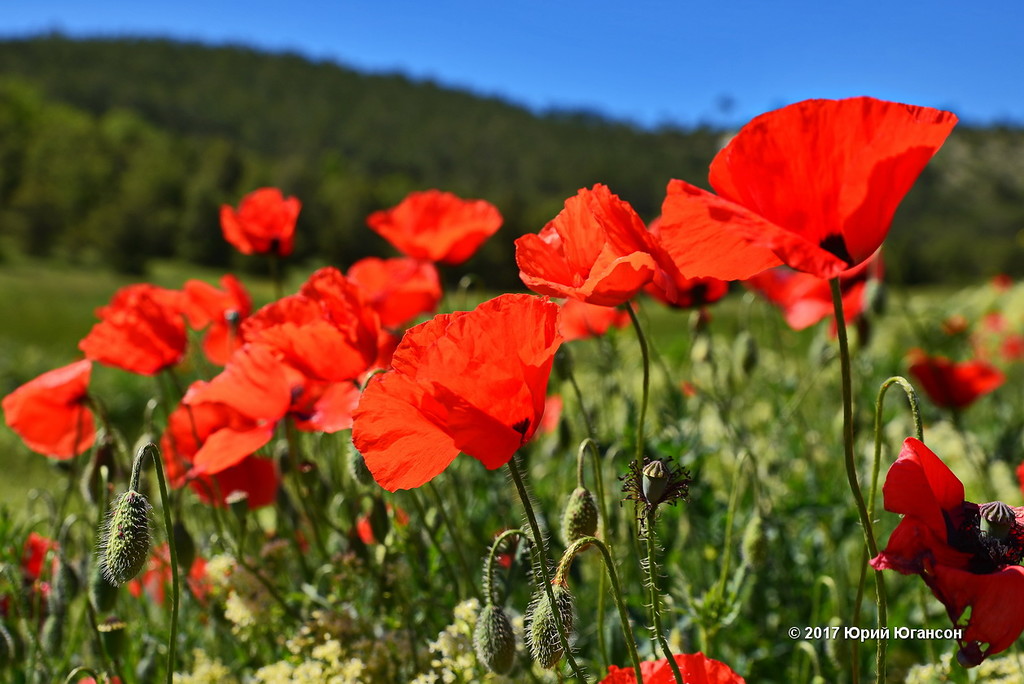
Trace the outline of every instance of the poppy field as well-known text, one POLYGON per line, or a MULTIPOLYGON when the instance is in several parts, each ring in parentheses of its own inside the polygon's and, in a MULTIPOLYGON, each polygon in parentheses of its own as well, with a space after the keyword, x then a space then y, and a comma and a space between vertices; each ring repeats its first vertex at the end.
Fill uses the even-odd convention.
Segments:
POLYGON ((567 189, 563 210, 514 244, 522 291, 489 292, 486 272, 453 284, 445 269, 465 263, 503 226, 498 206, 428 188, 365 218, 395 253, 305 269, 288 261, 302 234, 302 198, 265 186, 220 209, 223 238, 267 275, 188 271, 116 287, 78 331, 66 315, 59 340, 46 328, 85 288, 63 273, 35 296, 27 272, 0 278, 16 295, 5 306, 50 310, 4 338, 3 447, 9 475, 0 512, 0 677, 11 682, 369 682, 925 682, 1022 681, 1024 666, 1017 643, 1024 626, 1024 394, 1024 288, 1002 275, 960 290, 902 291, 885 285, 885 239, 902 199, 958 123, 951 112, 861 97, 798 102, 749 121, 709 162, 712 193, 682 179, 667 179, 661 215, 646 222, 608 185, 567 189))

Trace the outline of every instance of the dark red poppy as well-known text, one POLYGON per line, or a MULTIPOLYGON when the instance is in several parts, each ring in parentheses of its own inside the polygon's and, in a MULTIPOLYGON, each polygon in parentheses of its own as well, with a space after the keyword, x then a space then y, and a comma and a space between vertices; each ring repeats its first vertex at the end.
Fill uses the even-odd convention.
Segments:
MULTIPOLYGON (((745 680, 722 662, 708 658, 702 652, 691 654, 676 654, 675 659, 686 684, 744 684, 745 680)), ((640 664, 643 684, 676 684, 674 673, 667 659, 663 658, 655 661, 645 661, 640 664)), ((599 684, 636 684, 636 676, 633 667, 624 668, 611 665, 607 676, 599 684)))
POLYGON ((918 574, 942 603, 954 625, 964 628, 957 660, 967 667, 979 664, 983 659, 1007 649, 1024 629, 1024 569, 1020 565, 1024 551, 1024 508, 1013 508, 999 502, 979 505, 965 500, 963 484, 936 455, 917 439, 907 438, 898 458, 888 471, 883 488, 885 510, 904 516, 890 537, 887 547, 870 562, 875 569, 890 569, 905 574, 918 574))
MULTIPOLYGON (((832 320, 834 329, 834 305, 832 299, 831 286, 828 281, 813 275, 791 270, 785 266, 764 271, 744 281, 745 285, 759 293, 781 309, 787 324, 795 330, 802 330, 826 318, 832 320)), ((856 320, 868 307, 868 281, 881 279, 881 252, 855 267, 839 274, 845 321, 849 324, 856 320)))
POLYGON ((193 406, 181 405, 172 412, 161 440, 161 447, 168 478, 175 489, 188 483, 202 501, 222 507, 226 506, 225 500, 234 490, 247 493, 249 508, 257 508, 274 502, 279 482, 277 468, 272 460, 253 455, 255 451, 268 442, 273 435, 273 425, 262 425, 226 405, 211 402, 197 404, 193 406), (202 462, 197 463, 197 454, 212 436, 224 432, 221 438, 228 446, 222 453, 212 448, 202 462))
POLYGON ((566 342, 574 340, 604 335, 611 327, 622 328, 629 324, 630 320, 628 312, 623 309, 586 303, 575 299, 567 299, 562 303, 559 321, 559 331, 566 342))
POLYGON ((383 259, 368 257, 354 263, 347 272, 347 277, 361 287, 368 303, 379 315, 381 325, 388 328, 399 328, 418 316, 435 312, 442 295, 441 285, 437 270, 432 263, 409 258, 383 259))
POLYGON ((97 309, 96 314, 100 321, 78 345, 88 359, 143 375, 153 375, 176 364, 183 358, 188 343, 183 316, 184 306, 184 293, 146 284, 136 284, 122 288, 116 292, 109 305, 97 309))
POLYGON ((951 112, 861 97, 839 100, 807 100, 762 115, 747 123, 712 162, 709 179, 718 196, 677 180, 668 186, 675 203, 675 212, 662 210, 666 223, 680 228, 690 259, 678 267, 684 275, 742 279, 779 262, 823 278, 832 278, 867 259, 876 252, 886 235, 897 206, 958 121, 951 112))
POLYGON ((301 207, 300 201, 293 197, 285 198, 278 188, 260 188, 244 197, 237 211, 228 205, 221 206, 220 219, 224 238, 243 254, 272 254, 282 257, 290 255, 293 249, 295 226, 301 207))
POLYGON ((653 254, 659 250, 655 240, 631 206, 612 193, 606 185, 598 184, 591 189, 582 189, 573 197, 566 200, 564 209, 537 234, 524 235, 516 240, 516 257, 521 279, 530 289, 541 294, 571 298, 602 306, 616 306, 627 301, 654 278, 657 268, 653 254))
POLYGON ((519 448, 535 434, 544 411, 546 388, 554 355, 563 339, 557 331, 558 305, 530 295, 506 294, 485 302, 472 311, 440 315, 407 331, 392 359, 392 370, 374 376, 366 386, 354 417, 353 440, 379 485, 391 491, 418 487, 435 477, 462 451, 492 469, 505 465, 519 448))
POLYGON ((312 274, 298 294, 283 298, 260 309, 242 323, 242 334, 245 341, 271 346, 279 357, 311 379, 327 381, 342 381, 357 378, 372 366, 378 357, 380 328, 378 314, 366 303, 361 287, 331 267, 321 269, 312 274))
POLYGON ((464 200, 451 193, 433 190, 410 193, 401 203, 391 209, 374 212, 367 219, 367 224, 407 257, 452 265, 460 264, 472 256, 482 243, 499 229, 502 223, 502 217, 495 206, 484 200, 464 200))
POLYGON ((212 363, 223 366, 234 351, 242 345, 240 323, 251 313, 252 305, 251 297, 238 279, 234 275, 228 274, 221 278, 222 291, 204 281, 188 280, 184 286, 185 300, 185 313, 192 329, 200 330, 209 326, 203 341, 203 352, 212 363))
POLYGON ((47 372, 21 386, 2 400, 6 423, 32 450, 60 460, 69 459, 91 447, 95 439, 94 417, 87 407, 88 391, 92 365, 89 360, 83 360, 47 372))
POLYGON ((956 362, 942 356, 930 356, 920 349, 913 349, 909 354, 910 361, 909 372, 918 381, 934 404, 941 407, 956 409, 966 408, 982 396, 993 391, 1002 385, 1005 380, 1004 374, 989 363, 979 360, 956 362))

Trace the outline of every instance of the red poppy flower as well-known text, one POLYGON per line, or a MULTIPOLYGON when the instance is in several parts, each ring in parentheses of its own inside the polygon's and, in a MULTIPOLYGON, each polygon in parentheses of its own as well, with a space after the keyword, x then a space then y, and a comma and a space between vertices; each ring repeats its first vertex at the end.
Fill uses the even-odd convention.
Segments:
POLYGON ((91 374, 91 361, 83 360, 47 372, 21 386, 3 399, 2 404, 7 425, 20 437, 30 449, 60 460, 66 460, 89 449, 95 440, 95 429, 93 416, 86 406, 88 386, 91 374))
MULTIPOLYGON (((693 308, 712 303, 724 297, 728 290, 728 281, 706 277, 688 277, 684 274, 689 268, 690 262, 697 252, 687 237, 686 230, 690 219, 677 210, 672 188, 676 180, 669 184, 669 192, 663 205, 663 214, 649 224, 648 229, 658 246, 658 250, 653 253, 658 263, 658 269, 653 280, 644 288, 647 293, 673 308, 693 308)), ((764 268, 777 264, 777 260, 772 256, 763 264, 764 268)), ((721 257, 727 260, 733 252, 728 249, 721 257)))
MULTIPOLYGON (((702 652, 691 654, 676 654, 675 659, 686 684, 744 684, 745 680, 722 662, 708 658, 702 652)), ((675 684, 675 676, 666 657, 656 661, 645 661, 640 664, 644 684, 675 684)), ((607 676, 599 684, 636 684, 636 676, 633 667, 623 668, 611 665, 607 676)))
POLYGON ((964 628, 957 660, 967 667, 979 664, 983 659, 1007 649, 1024 629, 1024 569, 1020 565, 1024 552, 1024 508, 1012 508, 1000 502, 979 505, 965 500, 963 484, 936 455, 917 439, 907 438, 898 458, 888 471, 883 489, 885 510, 903 515, 887 546, 870 564, 877 569, 890 569, 905 574, 918 574, 942 603, 954 624, 964 628))
POLYGON ((178 488, 187 484, 197 493, 202 501, 224 507, 226 497, 235 491, 244 491, 248 496, 249 508, 257 508, 274 502, 279 482, 276 466, 272 460, 251 455, 272 438, 273 426, 261 425, 228 406, 212 402, 193 405, 179 405, 169 417, 167 427, 161 439, 161 447, 168 478, 173 487, 178 488), (197 454, 211 436, 221 432, 230 448, 228 454, 218 453, 197 464, 197 454))
POLYGON ((659 251, 655 240, 631 206, 612 193, 606 185, 598 184, 591 189, 582 189, 573 197, 566 200, 564 209, 537 234, 524 235, 516 240, 516 257, 521 279, 529 288, 541 294, 577 299, 596 305, 616 306, 629 300, 655 276, 657 268, 653 254, 659 251))
POLYGON ((242 323, 242 334, 245 341, 269 345, 286 362, 310 378, 325 381, 339 381, 357 378, 372 366, 378 355, 379 320, 374 310, 366 303, 361 288, 331 267, 321 269, 312 274, 298 294, 283 298, 262 308, 242 323))
POLYGON ((273 254, 282 257, 290 255, 293 249, 295 225, 301 208, 301 202, 293 197, 285 198, 278 188, 261 188, 245 196, 237 211, 225 204, 221 208, 220 218, 224 238, 243 254, 273 254))
POLYGON ((980 397, 995 390, 1002 385, 1005 380, 1003 373, 985 361, 978 360, 955 362, 943 356, 930 356, 920 349, 913 349, 909 355, 911 362, 908 370, 920 384, 934 404, 941 407, 956 409, 966 408, 980 397))
MULTIPOLYGON (((834 306, 829 281, 810 274, 793 271, 785 267, 779 267, 762 272, 744 281, 747 286, 763 295, 767 300, 780 308, 788 325, 795 330, 802 330, 828 317, 834 322, 834 306)), ((870 259, 853 268, 839 274, 845 321, 850 323, 856 320, 865 310, 868 304, 868 283, 870 279, 879 279, 881 272, 880 252, 870 259)))
POLYGON ((25 578, 30 582, 34 582, 40 578, 47 555, 51 551, 56 551, 60 547, 56 541, 34 532, 30 532, 24 544, 21 565, 25 578))
POLYGON ((198 330, 209 326, 203 341, 203 352, 212 363, 223 366, 234 351, 241 346, 242 342, 239 325, 251 312, 252 302, 250 295, 234 275, 228 274, 221 278, 222 291, 203 281, 193 280, 187 281, 184 287, 185 297, 185 313, 192 328, 198 330))
POLYGON ((552 394, 547 397, 545 401, 545 409, 538 430, 538 434, 548 434, 553 432, 557 429, 560 422, 564 404, 562 397, 558 394, 552 394))
POLYGON ((417 259, 456 265, 468 259, 482 243, 499 229, 503 219, 495 206, 484 200, 464 200, 450 193, 437 190, 410 193, 400 204, 390 209, 375 212, 367 218, 367 224, 405 255, 417 259))
POLYGON ((867 259, 877 251, 887 233, 898 204, 957 122, 955 114, 939 110, 860 97, 840 100, 807 100, 761 115, 745 125, 712 162, 709 179, 718 196, 677 180, 668 187, 676 205, 674 213, 663 211, 667 223, 685 223, 680 239, 688 242, 689 261, 678 267, 687 276, 711 276, 726 279, 744 279, 773 264, 773 256, 792 268, 830 279, 867 259))
POLYGON ((629 324, 629 313, 623 309, 586 303, 575 299, 567 299, 562 303, 559 321, 559 331, 566 342, 574 340, 604 335, 611 327, 622 328, 629 324))
POLYGON ((419 487, 443 471, 461 451, 473 457, 492 470, 506 464, 537 430, 544 410, 546 388, 554 355, 563 339, 557 331, 558 305, 533 296, 506 294, 481 304, 473 311, 440 315, 407 331, 392 359, 392 370, 373 377, 365 389, 354 417, 353 440, 378 483, 390 491, 419 487))
POLYGON ((381 325, 388 328, 399 328, 421 314, 434 314, 442 295, 440 281, 436 268, 429 262, 406 258, 384 259, 369 257, 352 264, 346 276, 361 287, 369 304, 379 315, 381 325))
POLYGON ((97 309, 96 314, 100 321, 78 345, 88 359, 143 375, 153 375, 178 363, 184 356, 187 340, 183 317, 184 303, 183 293, 146 284, 136 284, 122 288, 116 292, 109 305, 97 309))

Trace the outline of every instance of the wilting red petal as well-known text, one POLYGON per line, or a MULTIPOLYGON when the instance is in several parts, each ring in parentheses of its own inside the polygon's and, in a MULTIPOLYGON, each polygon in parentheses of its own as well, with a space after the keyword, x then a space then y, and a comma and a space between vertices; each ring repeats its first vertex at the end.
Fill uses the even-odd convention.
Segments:
POLYGON ((528 295, 503 295, 480 305, 475 311, 441 315, 408 331, 392 358, 393 370, 374 377, 365 390, 354 417, 353 440, 379 484, 390 490, 417 487, 441 473, 461 450, 492 469, 504 465, 535 432, 544 409, 546 387, 554 354, 562 340, 556 329, 558 312, 556 304, 528 295))
POLYGON ((109 305, 99 308, 96 313, 100 320, 78 345, 88 359, 143 375, 152 375, 179 362, 184 355, 187 339, 183 317, 184 301, 183 293, 156 287, 148 284, 137 284, 118 289, 109 305))
POLYGON ((720 196, 749 209, 776 227, 756 230, 740 226, 739 235, 775 252, 788 266, 828 278, 863 261, 877 250, 887 233, 898 204, 956 124, 958 118, 950 112, 862 97, 839 100, 807 100, 761 115, 743 127, 711 163, 710 182, 720 196))
POLYGON ((655 276, 656 266, 652 253, 658 250, 655 241, 630 205, 611 193, 607 186, 597 184, 591 189, 582 189, 573 197, 566 200, 564 209, 537 234, 528 234, 516 239, 516 258, 522 281, 531 289, 541 294, 578 299, 592 304, 615 306, 629 300, 655 276))
POLYGON ((381 326, 397 329, 422 314, 432 314, 436 309, 442 295, 439 277, 435 266, 429 262, 412 259, 383 259, 368 257, 354 263, 348 270, 347 277, 361 287, 369 304, 379 314, 381 326))
POLYGON ((278 188, 261 188, 245 196, 237 211, 226 205, 222 206, 220 216, 224 238, 243 254, 262 254, 271 253, 281 257, 288 256, 293 250, 295 224, 301 207, 299 200, 293 197, 285 198, 278 188))
POLYGON ((559 321, 559 331, 566 342, 574 340, 604 335, 610 327, 622 328, 629 324, 629 313, 623 309, 586 303, 575 299, 567 299, 562 303, 559 321))
POLYGON ((461 263, 470 257, 482 243, 499 229, 503 219, 496 208, 486 200, 463 200, 450 193, 437 190, 410 193, 400 204, 390 209, 375 212, 368 217, 367 224, 404 254, 412 258, 454 265, 461 263))
POLYGON ((92 364, 89 360, 83 360, 47 372, 21 386, 3 399, 2 404, 7 425, 33 450, 58 459, 68 459, 87 450, 94 443, 95 429, 93 415, 85 405, 92 364))
POLYGON ((987 657, 1008 649, 1024 630, 1024 566, 1008 566, 994 573, 976 574, 955 568, 937 565, 933 569, 934 574, 929 584, 934 594, 946 607, 950 618, 955 624, 966 609, 971 607, 971 613, 963 637, 959 640, 962 646, 975 642, 989 645, 988 649, 982 649, 980 656, 987 657))
POLYGON ((987 362, 979 360, 956 362, 942 356, 929 356, 918 348, 909 353, 912 361, 909 371, 925 390, 932 402, 941 407, 954 408, 965 408, 982 396, 993 391, 1002 385, 1005 380, 1004 374, 987 362))
MULTIPOLYGON (((745 680, 722 662, 708 658, 702 652, 691 654, 676 654, 675 659, 686 684, 744 684, 745 680)), ((676 684, 674 674, 667 659, 663 658, 656 661, 645 661, 640 663, 643 684, 676 684)), ((636 684, 636 676, 633 667, 620 667, 610 665, 608 675, 599 684, 636 684)))

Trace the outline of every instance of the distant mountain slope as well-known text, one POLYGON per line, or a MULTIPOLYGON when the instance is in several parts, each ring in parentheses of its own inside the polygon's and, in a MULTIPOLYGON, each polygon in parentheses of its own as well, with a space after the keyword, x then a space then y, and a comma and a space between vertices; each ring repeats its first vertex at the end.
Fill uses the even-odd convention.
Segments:
MULTIPOLYGON (((519 233, 538 230, 578 188, 604 182, 648 219, 657 215, 667 180, 677 177, 705 185, 708 165, 725 134, 706 129, 645 131, 580 111, 538 116, 511 104, 396 76, 367 75, 326 62, 314 63, 295 55, 158 40, 111 39, 78 41, 52 35, 0 42, 0 160, 0 231, 15 235, 33 251, 106 261, 121 269, 137 269, 153 254, 180 256, 223 265, 233 256, 219 241, 216 207, 261 184, 274 184, 304 200, 299 255, 346 264, 368 252, 388 250, 363 224, 367 212, 395 203, 410 190, 437 187, 495 202, 506 218, 506 227, 466 269, 487 272, 496 288, 517 285, 510 243, 519 233), (139 240, 139 223, 147 225, 146 238, 139 240), (63 164, 58 183, 51 167, 63 164)), ((968 131, 954 133, 953 153, 941 152, 898 216, 890 251, 902 261, 889 271, 910 280, 933 279, 926 262, 919 262, 921 235, 929 235, 930 261, 962 259, 982 234, 984 246, 958 271, 965 277, 1024 265, 1015 232, 1024 226, 1024 179, 1017 171, 1024 148, 1022 131, 968 131), (998 243, 998 258, 986 255, 998 243)))

